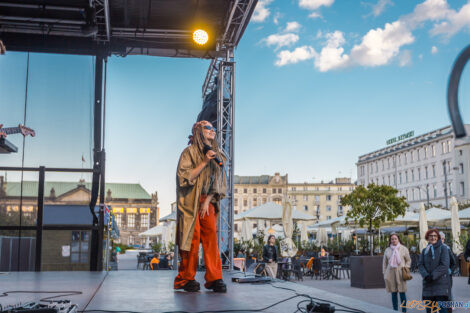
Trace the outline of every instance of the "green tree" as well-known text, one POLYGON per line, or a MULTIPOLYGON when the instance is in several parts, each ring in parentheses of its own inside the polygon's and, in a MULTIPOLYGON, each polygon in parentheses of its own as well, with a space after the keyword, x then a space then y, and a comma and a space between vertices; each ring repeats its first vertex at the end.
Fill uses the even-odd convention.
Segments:
MULTIPOLYGON (((395 220, 399 215, 404 215, 408 204, 405 200, 405 197, 401 197, 397 196, 398 190, 390 186, 370 184, 366 187, 360 185, 351 193, 341 199, 341 205, 351 207, 346 216, 346 222, 353 221, 362 228, 366 225, 370 238, 370 242, 373 243, 373 234, 374 230, 379 228, 382 223, 395 220)), ((370 252, 373 256, 373 246, 370 252)))

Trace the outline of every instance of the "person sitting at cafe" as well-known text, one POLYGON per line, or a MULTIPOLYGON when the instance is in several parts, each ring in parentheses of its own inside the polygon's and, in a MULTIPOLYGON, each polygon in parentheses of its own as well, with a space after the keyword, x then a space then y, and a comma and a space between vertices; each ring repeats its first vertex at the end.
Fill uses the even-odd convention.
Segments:
POLYGON ((159 266, 160 260, 160 256, 157 252, 153 257, 150 263, 150 266, 152 270, 157 270, 159 266))

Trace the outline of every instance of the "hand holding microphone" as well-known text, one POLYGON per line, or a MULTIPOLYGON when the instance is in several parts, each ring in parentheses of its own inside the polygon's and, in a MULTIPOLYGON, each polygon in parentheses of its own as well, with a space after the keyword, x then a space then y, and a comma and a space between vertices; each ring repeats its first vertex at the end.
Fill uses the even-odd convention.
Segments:
POLYGON ((218 159, 216 155, 216 154, 209 145, 204 145, 204 150, 203 152, 205 156, 206 161, 209 162, 211 161, 209 160, 214 160, 218 165, 222 167, 223 166, 223 162, 218 159))

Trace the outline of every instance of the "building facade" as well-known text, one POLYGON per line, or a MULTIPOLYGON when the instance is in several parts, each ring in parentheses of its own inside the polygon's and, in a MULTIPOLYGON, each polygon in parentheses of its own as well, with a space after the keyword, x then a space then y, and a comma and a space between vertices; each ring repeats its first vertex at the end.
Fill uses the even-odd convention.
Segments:
MULTIPOLYGON (((466 140, 455 139, 452 128, 448 126, 393 144, 379 150, 360 156, 357 163, 357 170, 358 184, 365 185, 372 183, 379 185, 389 185, 394 187, 406 198, 411 210, 416 210, 422 202, 429 205, 439 205, 445 207, 453 195, 460 202, 466 202, 469 198, 469 187, 468 174, 470 170, 470 142, 466 140)), ((470 133, 470 125, 465 125, 468 133, 470 133)))
MULTIPOLYGON (((288 197, 292 204, 294 209, 307 214, 311 215, 316 218, 311 224, 340 216, 346 213, 347 209, 342 207, 340 203, 341 197, 349 193, 353 190, 355 185, 351 183, 350 178, 338 178, 334 181, 317 183, 288 183, 288 175, 282 176, 277 172, 272 176, 267 175, 255 176, 234 176, 234 214, 238 214, 268 202, 274 202, 280 205, 284 198, 288 197)), ((234 229, 235 237, 239 237, 241 229, 241 222, 234 222, 234 229)), ((252 227, 258 227, 257 222, 253 222, 252 227)))
MULTIPOLYGON (((136 244, 141 245, 145 244, 145 238, 141 238, 137 235, 157 225, 159 217, 158 197, 157 193, 149 194, 140 184, 106 183, 106 193, 105 202, 111 209, 114 215, 120 231, 120 238, 118 242, 131 245, 136 244)), ((0 175, 0 214, 5 218, 0 224, 5 227, 6 223, 17 226, 19 222, 18 214, 20 203, 22 207, 22 225, 31 226, 36 224, 37 212, 37 202, 38 182, 32 181, 24 181, 22 196, 19 182, 7 182, 0 175)), ((45 193, 44 206, 64 206, 68 205, 81 206, 89 206, 91 194, 91 184, 82 180, 78 182, 45 182, 45 193)))

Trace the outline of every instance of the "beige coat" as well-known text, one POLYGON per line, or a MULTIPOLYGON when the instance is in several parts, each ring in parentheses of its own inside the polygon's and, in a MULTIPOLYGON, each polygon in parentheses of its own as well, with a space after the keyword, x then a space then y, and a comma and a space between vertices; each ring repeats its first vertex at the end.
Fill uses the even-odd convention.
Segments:
POLYGON ((402 244, 399 248, 399 253, 401 261, 400 265, 396 268, 390 267, 389 262, 393 252, 389 246, 385 251, 383 261, 383 273, 387 292, 406 292, 407 290, 406 281, 403 280, 402 275, 402 267, 406 267, 410 268, 411 264, 411 260, 408 249, 404 246, 402 244))
MULTIPOLYGON (((189 179, 191 171, 198 165, 196 161, 196 153, 198 153, 196 146, 190 145, 182 152, 178 165, 176 178, 177 192, 177 220, 176 243, 182 251, 190 251, 199 205, 199 199, 202 192, 203 185, 199 178, 199 177, 190 181, 189 179)), ((225 179, 222 184, 221 189, 216 191, 212 189, 208 192, 215 195, 212 200, 217 215, 219 211, 219 200, 225 196, 225 179)))

